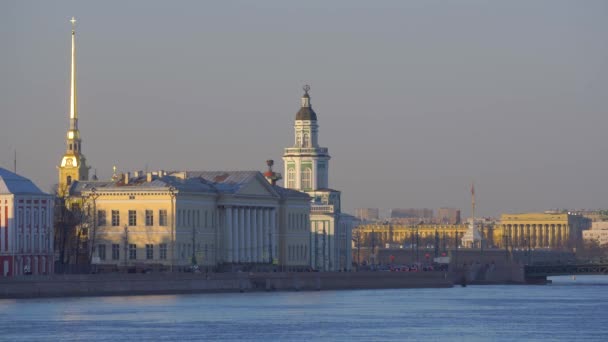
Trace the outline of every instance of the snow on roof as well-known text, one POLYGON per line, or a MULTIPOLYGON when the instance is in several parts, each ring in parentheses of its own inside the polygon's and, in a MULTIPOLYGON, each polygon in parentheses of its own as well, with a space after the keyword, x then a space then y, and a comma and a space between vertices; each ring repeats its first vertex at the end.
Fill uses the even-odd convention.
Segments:
POLYGON ((42 192, 32 181, 26 178, 7 170, 3 168, 0 168, 0 194, 37 194, 46 195, 46 193, 42 192))

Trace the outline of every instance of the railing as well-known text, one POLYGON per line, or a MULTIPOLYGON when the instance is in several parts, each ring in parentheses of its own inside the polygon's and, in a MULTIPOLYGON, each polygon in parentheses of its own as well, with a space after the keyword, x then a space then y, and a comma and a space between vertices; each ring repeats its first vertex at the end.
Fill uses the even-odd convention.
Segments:
POLYGON ((333 213, 334 211, 334 206, 332 205, 313 205, 315 204, 311 205, 311 212, 316 212, 321 213, 319 212, 329 213, 333 213))
POLYGON ((319 147, 317 148, 286 148, 285 151, 286 154, 295 153, 308 153, 323 154, 327 154, 328 152, 328 148, 325 148, 319 147))
POLYGON ((549 276, 566 275, 589 274, 601 274, 608 275, 608 264, 559 264, 555 265, 529 265, 525 266, 525 276, 549 276))

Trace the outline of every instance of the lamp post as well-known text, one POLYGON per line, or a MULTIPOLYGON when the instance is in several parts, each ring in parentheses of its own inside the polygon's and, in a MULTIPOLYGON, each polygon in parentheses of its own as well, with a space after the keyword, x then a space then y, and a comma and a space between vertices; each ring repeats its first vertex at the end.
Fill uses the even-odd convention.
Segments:
POLYGON ((435 228, 435 232, 434 251, 434 255, 435 257, 439 257, 439 245, 440 241, 439 234, 436 226, 435 228))
POLYGON ((176 188, 172 186, 168 189, 171 200, 171 256, 170 271, 172 272, 174 271, 175 255, 175 208, 176 188))
POLYGON ((91 190, 91 194, 88 196, 92 199, 93 203, 93 212, 92 216, 93 226, 92 232, 89 232, 90 249, 89 260, 89 264, 91 264, 92 260, 93 254, 95 251, 95 242, 97 223, 97 218, 96 201, 99 196, 95 187, 94 186, 91 190))
POLYGON ((127 266, 128 268, 128 253, 129 251, 128 246, 129 242, 128 233, 128 227, 125 223, 124 230, 124 258, 125 270, 126 268, 128 273, 128 271, 127 266))
POLYGON ((419 250, 420 240, 419 229, 419 225, 416 225, 416 260, 417 264, 419 261, 419 250))

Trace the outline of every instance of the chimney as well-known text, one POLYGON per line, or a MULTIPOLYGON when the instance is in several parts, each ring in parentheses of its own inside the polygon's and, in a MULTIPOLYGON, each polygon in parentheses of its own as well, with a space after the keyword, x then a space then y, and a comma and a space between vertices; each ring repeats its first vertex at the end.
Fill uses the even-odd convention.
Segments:
POLYGON ((153 181, 154 177, 153 179, 153 175, 152 172, 148 172, 146 175, 146 181, 149 182, 153 181))

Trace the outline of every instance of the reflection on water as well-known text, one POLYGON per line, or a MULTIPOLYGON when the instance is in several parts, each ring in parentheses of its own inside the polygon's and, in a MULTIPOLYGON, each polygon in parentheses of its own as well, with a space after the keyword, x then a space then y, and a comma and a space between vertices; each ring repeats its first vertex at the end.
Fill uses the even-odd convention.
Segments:
POLYGON ((116 297, 66 298, 16 300, 0 300, 0 341, 68 340, 106 341, 127 340, 184 340, 188 341, 209 340, 297 340, 301 341, 322 340, 338 341, 471 340, 523 340, 602 341, 608 334, 608 289, 608 276, 580 276, 575 279, 568 277, 555 277, 551 285, 517 286, 472 286, 447 289, 426 289, 251 293, 116 297))

